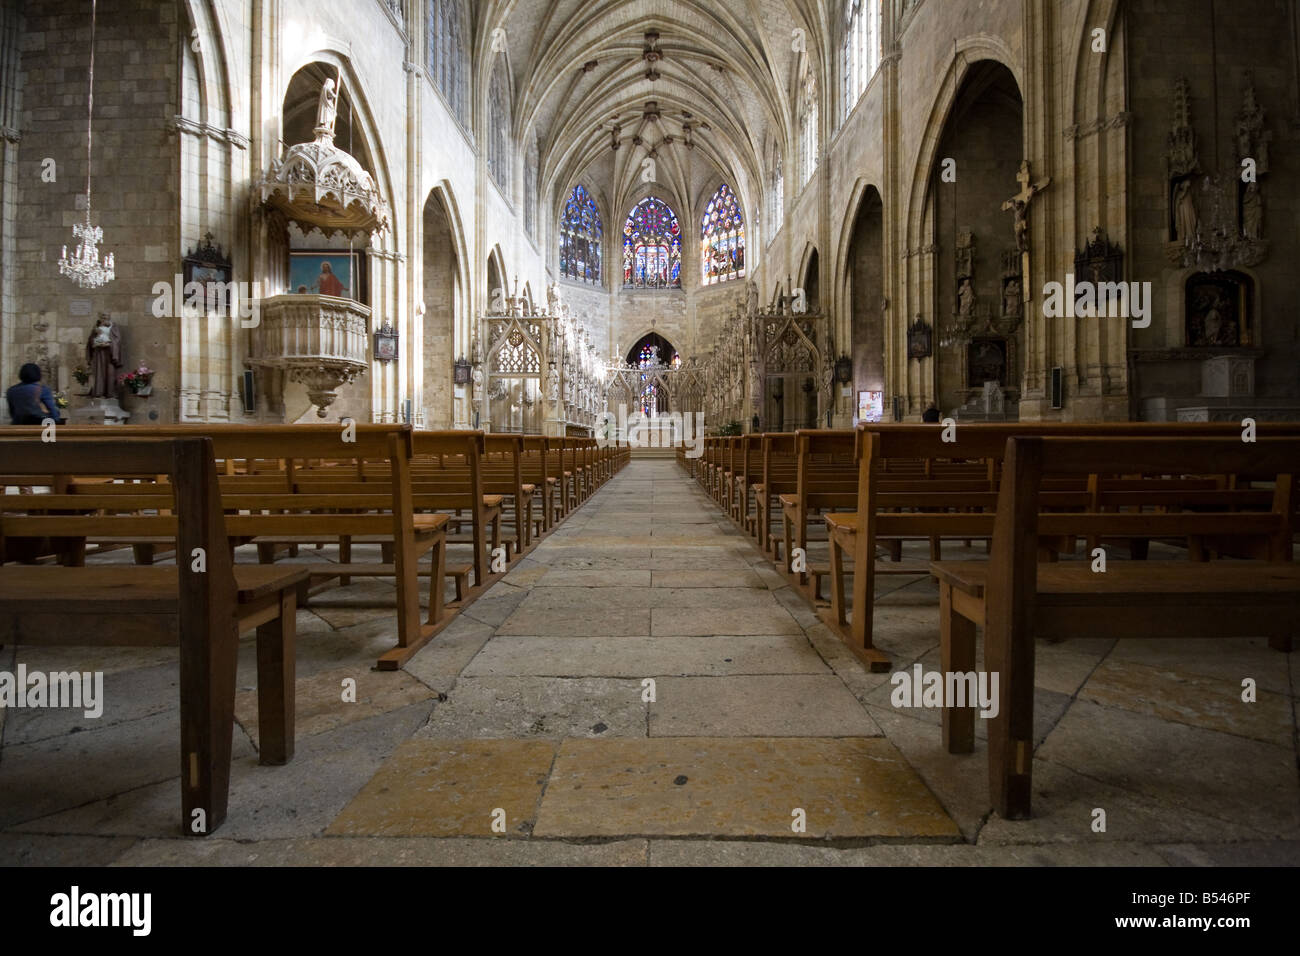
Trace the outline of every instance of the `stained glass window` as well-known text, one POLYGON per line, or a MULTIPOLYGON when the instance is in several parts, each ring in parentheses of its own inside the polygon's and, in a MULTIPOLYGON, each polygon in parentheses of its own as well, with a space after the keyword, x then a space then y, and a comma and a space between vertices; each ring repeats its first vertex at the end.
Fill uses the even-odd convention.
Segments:
POLYGON ((565 206, 560 228, 560 268, 562 277, 601 285, 601 258, 603 227, 596 204, 584 186, 580 184, 575 186, 565 206))
POLYGON ((643 387, 640 398, 641 406, 641 411, 644 416, 651 417, 655 416, 658 411, 658 405, 659 399, 657 382, 650 382, 643 387))
POLYGON ((701 272, 705 286, 745 276, 745 247, 744 218, 734 193, 728 185, 722 184, 708 205, 701 222, 701 272))
POLYGON ((626 221, 624 231, 624 285, 633 288, 681 288, 681 231, 676 215, 666 203, 654 197, 648 197, 637 204, 626 221))
POLYGON ((803 82, 799 122, 800 161, 801 186, 807 183, 817 166, 819 108, 818 104, 817 81, 811 69, 806 69, 803 82))
POLYGON ((782 160, 779 147, 775 147, 769 194, 771 205, 767 240, 770 241, 782 227, 784 212, 784 182, 782 160))
POLYGON ((487 164, 489 173, 507 195, 511 184, 511 164, 509 131, 510 119, 509 88, 504 55, 498 55, 489 81, 488 102, 488 125, 487 164))
POLYGON ((468 34, 466 13, 463 0, 429 0, 427 11, 427 46, 429 75, 462 123, 467 123, 468 58, 465 38, 468 34))
POLYGON ((525 162, 524 173, 525 184, 524 195, 524 211, 525 229, 529 236, 536 236, 537 176, 539 161, 539 148, 535 134, 530 142, 525 162))
POLYGON ((879 65, 880 59, 880 0, 845 0, 843 33, 841 40, 841 72, 842 98, 840 115, 841 121, 851 112, 879 65))

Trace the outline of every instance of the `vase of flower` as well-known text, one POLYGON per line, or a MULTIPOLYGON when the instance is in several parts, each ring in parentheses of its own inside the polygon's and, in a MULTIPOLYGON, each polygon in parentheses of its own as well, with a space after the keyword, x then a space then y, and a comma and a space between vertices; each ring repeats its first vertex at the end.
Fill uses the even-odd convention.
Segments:
POLYGON ((118 384, 127 388, 136 396, 143 397, 150 395, 152 391, 152 378, 154 374, 153 370, 143 364, 136 369, 118 376, 118 384))
POLYGON ((88 388, 90 380, 90 374, 84 365, 78 365, 72 372, 73 377, 82 389, 80 395, 88 395, 88 388))

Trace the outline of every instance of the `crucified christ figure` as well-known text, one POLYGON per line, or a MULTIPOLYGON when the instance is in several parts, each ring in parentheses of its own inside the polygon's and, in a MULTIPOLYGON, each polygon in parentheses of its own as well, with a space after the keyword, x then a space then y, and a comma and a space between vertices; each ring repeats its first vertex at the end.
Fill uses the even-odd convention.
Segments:
POLYGON ((1023 254, 1028 253, 1028 217, 1030 201, 1051 183, 1050 176, 1035 183, 1030 184, 1030 164, 1028 160, 1023 160, 1016 179, 1021 185, 1021 191, 1001 204, 1002 211, 1013 211, 1016 247, 1023 254))

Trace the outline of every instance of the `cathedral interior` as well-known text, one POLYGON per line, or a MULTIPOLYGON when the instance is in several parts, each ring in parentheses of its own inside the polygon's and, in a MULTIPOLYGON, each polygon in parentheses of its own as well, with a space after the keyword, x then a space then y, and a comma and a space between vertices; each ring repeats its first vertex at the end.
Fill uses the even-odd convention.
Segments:
MULTIPOLYGON (((944 762, 937 712, 901 716, 887 680, 835 631, 835 522, 812 519, 815 573, 780 562, 781 504, 755 525, 732 491, 761 435, 858 434, 842 454, 859 462, 864 425, 983 427, 1255 427, 1293 438, 1300 407, 1300 13, 1286 0, 1017 0, 0 0, 0 364, 7 388, 30 364, 58 402, 58 428, 202 426, 199 430, 408 426, 411 432, 518 436, 576 443, 540 523, 516 510, 508 567, 476 568, 469 598, 447 577, 452 623, 392 675, 367 669, 392 635, 393 579, 355 577, 298 609, 299 753, 276 780, 258 765, 252 644, 241 645, 231 810, 223 832, 198 842, 173 835, 175 649, 97 651, 89 658, 133 704, 82 738, 122 737, 94 760, 121 759, 128 739, 160 752, 121 780, 96 770, 88 793, 43 791, 36 780, 68 759, 66 715, 33 717, 0 698, 0 862, 239 863, 249 840, 274 862, 358 862, 376 835, 409 840, 414 861, 518 864, 859 863, 1157 865, 1300 862, 1296 654, 1278 654, 1267 638, 1142 643, 1104 633, 1040 647, 1033 762, 1046 789, 1021 825, 989 811, 982 773, 944 762), (686 767, 677 780, 743 765, 748 745, 767 747, 762 782, 709 792, 731 809, 701 816, 650 801, 594 816, 565 778, 620 786, 614 767, 686 767), (849 797, 807 825, 824 847, 790 838, 790 808, 843 788, 842 767, 863 759, 892 761, 902 783, 860 797, 890 823, 865 830, 849 797), (474 775, 482 820, 424 804, 409 784, 417 766, 474 775), (665 442, 698 441, 689 452, 592 457, 564 492, 588 445, 658 418, 665 442), (1093 752, 1093 740, 1145 740, 1167 756, 1093 752), (342 717, 326 705, 354 672, 365 693, 342 717), (1244 717, 1229 707, 1249 674, 1266 700, 1244 717), (1201 778, 1173 758, 1208 753, 1224 775, 1201 778), (501 805, 511 822, 490 850, 488 811, 501 805), (794 768, 806 768, 804 797, 776 792, 794 768), (1111 835, 1087 827, 1093 805, 1111 808, 1111 835), (551 775, 544 797, 523 778, 551 775), (1160 759, 1153 784, 1134 768, 1160 759)), ((877 580, 876 639, 899 671, 940 666, 939 583, 921 575, 877 580)), ((71 647, 28 648, 0 629, 0 669, 72 666, 71 647)), ((0 467, 8 508, 24 487, 11 444, 0 467)), ((988 553, 978 533, 951 552, 983 561, 988 553)), ((935 558, 922 535, 898 553, 935 558)), ((290 564, 316 551, 286 542, 290 564)), ((130 565, 129 546, 101 559, 130 565)), ((227 456, 223 483, 245 467, 227 456)))

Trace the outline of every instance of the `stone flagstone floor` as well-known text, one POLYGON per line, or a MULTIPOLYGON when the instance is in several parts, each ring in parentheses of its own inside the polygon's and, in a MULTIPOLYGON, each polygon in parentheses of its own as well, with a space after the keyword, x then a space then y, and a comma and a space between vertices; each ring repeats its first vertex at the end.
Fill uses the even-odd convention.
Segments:
MULTIPOLYGON (((398 673, 373 673, 371 663, 392 641, 392 583, 372 579, 324 593, 299 613, 297 755, 287 767, 258 767, 253 644, 243 644, 230 812, 220 831, 205 840, 176 837, 176 654, 168 649, 5 648, 0 669, 104 669, 108 705, 97 722, 66 711, 0 711, 0 863, 7 864, 958 864, 1294 864, 1300 861, 1296 699, 1300 654, 1274 654, 1260 641, 1079 641, 1037 645, 1035 818, 1009 823, 988 812, 982 727, 973 756, 948 756, 941 744, 937 711, 893 708, 888 674, 869 674, 674 461, 637 459, 398 673), (1258 681, 1257 703, 1239 701, 1244 676, 1258 681), (340 688, 347 677, 357 681, 356 703, 342 703, 340 688), (1106 832, 1092 831, 1095 808, 1106 810, 1106 832)), ((878 590, 877 640, 899 669, 938 670, 937 591, 925 577, 883 577, 878 590)))

